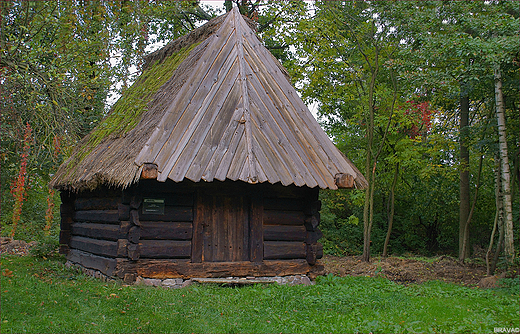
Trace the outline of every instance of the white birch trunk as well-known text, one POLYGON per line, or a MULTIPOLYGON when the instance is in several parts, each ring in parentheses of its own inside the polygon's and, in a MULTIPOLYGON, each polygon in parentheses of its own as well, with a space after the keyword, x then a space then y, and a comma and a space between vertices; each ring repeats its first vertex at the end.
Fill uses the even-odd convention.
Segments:
POLYGON ((499 138, 499 149, 501 164, 501 177, 504 213, 504 225, 505 231, 504 242, 504 246, 505 253, 509 261, 513 261, 515 255, 513 231, 512 204, 510 182, 510 168, 508 158, 507 138, 506 133, 505 111, 503 98, 500 66, 496 64, 494 71, 495 87, 496 110, 499 138))

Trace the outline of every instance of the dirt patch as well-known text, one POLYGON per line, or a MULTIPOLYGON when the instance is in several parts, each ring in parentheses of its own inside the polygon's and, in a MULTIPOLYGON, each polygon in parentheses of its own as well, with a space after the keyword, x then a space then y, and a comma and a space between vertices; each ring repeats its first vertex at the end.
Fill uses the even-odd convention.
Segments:
POLYGON ((338 276, 359 276, 384 277, 390 280, 400 283, 421 283, 430 280, 438 280, 465 285, 477 285, 481 279, 486 276, 486 266, 474 263, 460 264, 456 259, 446 256, 442 256, 428 261, 406 258, 406 259, 394 257, 382 258, 374 258, 369 263, 361 261, 359 256, 338 257, 325 255, 321 262, 324 265, 326 274, 331 273, 338 276))
POLYGON ((0 250, 0 254, 15 254, 24 256, 29 254, 29 249, 38 243, 34 241, 28 243, 22 240, 14 240, 10 238, 6 237, 1 237, 0 239, 1 245, 0 250))

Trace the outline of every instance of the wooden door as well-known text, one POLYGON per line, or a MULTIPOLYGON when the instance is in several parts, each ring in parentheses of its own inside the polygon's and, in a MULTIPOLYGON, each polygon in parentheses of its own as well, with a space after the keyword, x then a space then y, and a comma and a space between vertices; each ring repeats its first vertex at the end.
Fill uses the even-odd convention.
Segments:
POLYGON ((206 194, 202 196, 203 198, 203 215, 202 228, 203 226, 202 259, 203 262, 226 262, 249 261, 249 200, 244 196, 206 194))

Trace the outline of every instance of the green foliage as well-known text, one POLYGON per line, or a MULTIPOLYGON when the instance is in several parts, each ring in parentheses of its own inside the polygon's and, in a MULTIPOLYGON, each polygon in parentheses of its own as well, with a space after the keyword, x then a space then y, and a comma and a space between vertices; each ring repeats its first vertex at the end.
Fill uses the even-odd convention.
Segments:
POLYGON ((157 333, 170 332, 248 332, 252 333, 275 332, 296 332, 300 333, 329 332, 337 333, 354 332, 392 333, 411 332, 469 332, 492 333, 495 327, 519 327, 518 290, 511 294, 492 290, 481 290, 440 282, 434 282, 407 286, 399 285, 382 278, 320 276, 315 286, 296 286, 258 285, 240 288, 223 288, 216 286, 193 286, 178 290, 138 286, 128 286, 115 282, 106 283, 83 275, 73 269, 67 269, 58 260, 37 260, 31 257, 2 256, 1 261, 3 274, 1 278, 2 332, 81 332, 85 333, 98 332, 132 333, 151 332, 157 333))

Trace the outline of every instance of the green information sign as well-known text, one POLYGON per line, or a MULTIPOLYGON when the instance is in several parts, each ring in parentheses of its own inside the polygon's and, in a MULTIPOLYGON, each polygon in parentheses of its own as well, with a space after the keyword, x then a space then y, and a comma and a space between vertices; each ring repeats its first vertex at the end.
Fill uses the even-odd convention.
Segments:
POLYGON ((145 198, 143 202, 143 214, 164 214, 165 200, 163 199, 145 198))

